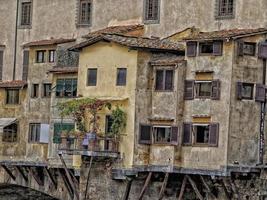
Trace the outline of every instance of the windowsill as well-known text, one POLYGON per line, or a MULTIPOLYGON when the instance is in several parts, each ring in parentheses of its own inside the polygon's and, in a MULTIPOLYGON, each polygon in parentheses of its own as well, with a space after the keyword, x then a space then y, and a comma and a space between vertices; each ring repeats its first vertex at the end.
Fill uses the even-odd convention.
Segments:
POLYGON ((198 100, 211 100, 211 97, 196 97, 193 99, 198 100))
POLYGON ((143 20, 143 23, 147 25, 151 25, 149 24, 154 25, 152 24, 156 25, 159 25, 160 24, 160 20, 143 20))
POLYGON ((236 18, 235 17, 235 15, 230 15, 220 16, 216 15, 218 16, 215 16, 215 20, 228 20, 236 18))
POLYGON ((158 93, 165 92, 174 92, 174 90, 156 90, 155 88, 154 92, 160 92, 158 93))
POLYGON ((4 107, 16 107, 21 106, 21 104, 4 104, 4 107))
POLYGON ((76 27, 79 28, 84 28, 91 27, 92 26, 91 22, 90 24, 78 24, 80 23, 76 24, 76 27))
POLYGON ((18 29, 31 29, 33 27, 30 25, 20 25, 19 24, 18 29))
POLYGON ((182 144, 182 147, 192 147, 190 148, 197 147, 203 147, 203 148, 205 147, 208 148, 206 147, 211 148, 217 147, 218 149, 218 145, 214 145, 204 144, 193 144, 195 145, 189 144, 182 144))
POLYGON ((150 145, 161 146, 174 146, 176 145, 169 143, 171 142, 155 142, 150 145))

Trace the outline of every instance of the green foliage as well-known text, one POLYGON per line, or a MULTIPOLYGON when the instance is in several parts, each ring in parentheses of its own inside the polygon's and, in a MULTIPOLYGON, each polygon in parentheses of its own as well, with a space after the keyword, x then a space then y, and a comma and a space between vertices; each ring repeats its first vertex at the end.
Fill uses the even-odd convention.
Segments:
POLYGON ((118 136, 122 132, 126 125, 126 114, 120 107, 119 109, 119 105, 118 107, 117 105, 115 110, 112 110, 111 117, 113 120, 113 122, 111 128, 111 132, 114 136, 118 136))

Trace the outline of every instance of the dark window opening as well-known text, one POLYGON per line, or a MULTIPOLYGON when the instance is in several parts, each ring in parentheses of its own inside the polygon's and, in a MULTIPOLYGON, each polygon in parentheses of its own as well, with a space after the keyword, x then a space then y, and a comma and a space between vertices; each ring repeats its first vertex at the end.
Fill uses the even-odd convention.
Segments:
POLYGON ((125 86, 126 84, 127 70, 126 68, 118 68, 117 71, 117 78, 116 85, 119 86, 125 86))
POLYGON ((253 96, 254 84, 248 83, 243 83, 242 86, 242 98, 245 99, 253 99, 253 96))
POLYGON ((161 91, 166 90, 173 90, 173 70, 156 70, 156 81, 155 90, 160 90, 158 91, 163 90, 161 91))
POLYGON ((41 124, 39 123, 33 123, 29 124, 29 142, 39 142, 40 140, 40 134, 41 124))
POLYGON ((112 127, 113 121, 114 121, 110 115, 107 115, 106 118, 106 123, 105 128, 106 134, 113 132, 112 131, 112 127))
POLYGON ((87 86, 96 86, 97 84, 97 69, 88 69, 87 80, 87 86))
POLYGON ((77 79, 59 79, 57 80, 56 91, 56 97, 67 97, 69 98, 78 96, 77 95, 77 79))
POLYGON ((79 17, 79 25, 91 25, 91 16, 92 8, 92 4, 91 0, 80 0, 79 17))
POLYGON ((32 3, 30 2, 22 2, 21 7, 21 25, 31 25, 31 9, 32 3))
POLYGON ((255 56, 256 47, 256 43, 249 43, 245 42, 243 46, 243 54, 246 55, 255 56))
POLYGON ((37 98, 39 95, 39 84, 33 84, 32 89, 32 98, 37 98))
POLYGON ((195 125, 193 129, 193 132, 194 130, 196 136, 195 140, 197 144, 208 144, 209 142, 209 125, 195 125))
POLYGON ((51 63, 55 62, 55 57, 56 51, 54 50, 49 50, 49 62, 51 63))
POLYGON ((19 104, 19 89, 7 89, 6 92, 6 104, 19 104))
POLYGON ((153 127, 154 131, 154 142, 157 143, 170 143, 171 139, 171 127, 153 127))
POLYGON ((212 54, 213 52, 213 42, 208 42, 210 43, 199 43, 200 54, 212 54))
POLYGON ((144 13, 145 11, 144 18, 145 16, 145 21, 151 22, 158 23, 160 14, 160 0, 145 0, 145 8, 144 13))
POLYGON ((18 124, 14 123, 10 125, 5 127, 3 130, 3 134, 2 141, 5 142, 16 142, 17 140, 18 124))
POLYGON ((44 50, 40 50, 42 51, 36 51, 36 63, 44 63, 45 61, 45 52, 47 51, 44 50))
POLYGON ((196 93, 196 97, 199 98, 207 98, 211 97, 212 87, 212 83, 211 81, 201 82, 196 81, 195 83, 196 93))
POLYGON ((51 84, 50 83, 47 83, 43 84, 43 97, 51 97, 51 84))

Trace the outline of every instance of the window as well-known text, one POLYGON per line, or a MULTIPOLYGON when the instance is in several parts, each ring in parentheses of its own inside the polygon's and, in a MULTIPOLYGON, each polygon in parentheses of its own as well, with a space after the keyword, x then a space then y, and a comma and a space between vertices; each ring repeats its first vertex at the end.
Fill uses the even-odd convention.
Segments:
POLYGON ((51 84, 49 83, 44 83, 43 86, 43 97, 51 97, 51 84))
POLYGON ((70 131, 74 130, 75 126, 73 123, 55 123, 54 126, 54 131, 53 142, 58 144, 61 143, 61 135, 62 131, 70 132, 70 131))
POLYGON ((237 98, 240 100, 244 99, 251 100, 253 99, 254 95, 254 83, 248 83, 238 82, 237 85, 237 98))
POLYGON ((33 84, 32 86, 32 90, 31 97, 33 98, 37 98, 39 95, 39 84, 33 84))
POLYGON ((208 144, 209 142, 209 125, 195 125, 193 128, 193 132, 194 132, 196 137, 195 139, 195 143, 198 144, 208 144))
POLYGON ((21 23, 19 23, 23 26, 26 26, 31 25, 31 19, 32 3, 30 2, 22 2, 21 5, 21 23))
POLYGON ((49 50, 49 62, 51 63, 55 62, 55 55, 56 51, 54 50, 49 50))
POLYGON ((39 142, 40 138, 40 130, 41 124, 39 123, 33 123, 29 124, 29 142, 39 142))
POLYGON ((200 42, 199 45, 199 55, 208 55, 221 56, 222 54, 222 46, 223 46, 221 41, 214 41, 210 42, 200 42))
POLYGON ((238 55, 240 56, 247 55, 251 56, 255 56, 256 48, 256 43, 247 42, 239 41, 238 44, 238 55))
POLYGON ((154 131, 154 142, 157 143, 169 143, 171 139, 171 127, 157 127, 155 126, 153 127, 154 131))
POLYGON ((160 15, 160 0, 144 0, 144 21, 147 23, 159 23, 160 15))
POLYGON ((156 70, 156 79, 155 90, 163 91, 164 90, 173 90, 173 70, 156 70))
POLYGON ((3 59, 4 51, 0 49, 0 81, 2 81, 3 77, 3 59))
POLYGON ((80 0, 79 10, 79 14, 78 18, 79 20, 78 25, 91 25, 91 20, 92 8, 92 4, 91 0, 80 0))
POLYGON ((6 92, 6 104, 19 104, 19 89, 7 89, 6 92))
POLYGON ((216 19, 224 19, 233 18, 234 16, 234 10, 235 4, 235 0, 216 0, 217 2, 216 11, 217 15, 216 13, 216 19))
POLYGON ((111 130, 113 129, 111 129, 113 122, 114 121, 110 115, 107 115, 106 118, 106 123, 105 127, 106 133, 111 133, 112 131, 111 130))
POLYGON ((96 86, 97 84, 97 69, 93 68, 95 69, 88 69, 87 82, 87 86, 96 86))
POLYGON ((41 51, 36 51, 36 62, 39 63, 44 63, 45 61, 45 52, 47 51, 43 50, 39 50, 41 51))
POLYGON ((17 140, 18 124, 16 123, 14 123, 8 126, 4 127, 3 131, 3 135, 2 140, 4 142, 16 142, 17 140))
POLYGON ((127 70, 126 68, 118 68, 117 71, 117 78, 116 85, 119 86, 125 86, 126 84, 127 70))
POLYGON ((57 80, 56 91, 56 97, 76 97, 77 95, 77 79, 59 79, 57 80))
POLYGON ((28 76, 29 61, 29 50, 24 50, 23 53, 23 69, 22 80, 27 80, 28 76))
POLYGON ((212 82, 210 81, 196 81, 195 83, 196 93, 196 97, 199 98, 207 98, 211 97, 211 90, 212 82))
POLYGON ((258 57, 261 58, 265 58, 266 60, 267 56, 267 42, 263 42, 259 44, 258 53, 258 57))

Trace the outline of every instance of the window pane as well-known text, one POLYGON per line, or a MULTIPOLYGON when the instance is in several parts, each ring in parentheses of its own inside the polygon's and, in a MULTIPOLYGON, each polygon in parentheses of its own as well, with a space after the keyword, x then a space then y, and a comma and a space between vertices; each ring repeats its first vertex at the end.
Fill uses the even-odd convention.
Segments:
POLYGON ((165 81, 165 90, 172 90, 173 88, 173 70, 166 70, 165 81))
POLYGON ((171 130, 171 128, 160 127, 156 127, 154 128, 155 130, 155 138, 156 142, 158 142, 161 143, 159 142, 165 143, 170 142, 171 130))
POLYGON ((2 141, 5 142, 16 142, 17 140, 17 134, 18 126, 15 122, 14 124, 12 124, 8 126, 5 127, 3 131, 3 136, 2 141))
POLYGON ((43 90, 43 96, 46 97, 50 97, 51 95, 51 84, 44 84, 43 87, 44 92, 43 90))
POLYGON ((50 50, 49 53, 49 62, 55 62, 55 50, 50 50))
POLYGON ((91 19, 91 0, 80 0, 80 6, 79 21, 80 24, 89 25, 90 25, 91 19))
POLYGON ((163 90, 164 89, 164 85, 163 81, 164 71, 162 70, 157 70, 156 73, 156 84, 155 89, 158 90, 163 90))
POLYGON ((19 102, 19 89, 9 89, 7 90, 6 91, 6 99, 7 97, 6 102, 8 104, 18 104, 19 102))
POLYGON ((96 86, 97 82, 97 69, 88 69, 88 78, 87 85, 90 86, 96 86))
POLYGON ((39 63, 44 63, 45 61, 45 51, 37 51, 36 54, 36 62, 39 63))
POLYGON ((159 0, 146 0, 145 3, 145 20, 158 20, 159 18, 159 0))
POLYGON ((21 25, 30 25, 31 23, 31 2, 23 2, 21 5, 21 25))
POLYGON ((194 130, 196 134, 196 143, 200 143, 207 144, 209 143, 209 126, 194 126, 194 130))
POLYGON ((53 142, 56 143, 61 143, 61 135, 62 131, 66 131, 68 132, 72 130, 74 130, 75 126, 74 124, 70 123, 55 123, 54 126, 54 131, 53 142))
POLYGON ((127 69, 125 68, 120 68, 118 69, 117 70, 117 84, 118 86, 122 86, 126 85, 126 83, 127 69))
POLYGON ((211 97, 211 89, 212 83, 210 82, 197 82, 196 85, 196 96, 199 97, 211 97))
POLYGON ((244 83, 242 85, 242 98, 247 99, 253 99, 253 92, 254 84, 244 83))
POLYGON ((210 43, 202 43, 198 44, 200 45, 200 53, 211 54, 213 53, 213 43, 212 42, 210 43))
POLYGON ((61 97, 64 96, 64 79, 59 79, 57 80, 56 89, 56 95, 57 97, 61 97))

